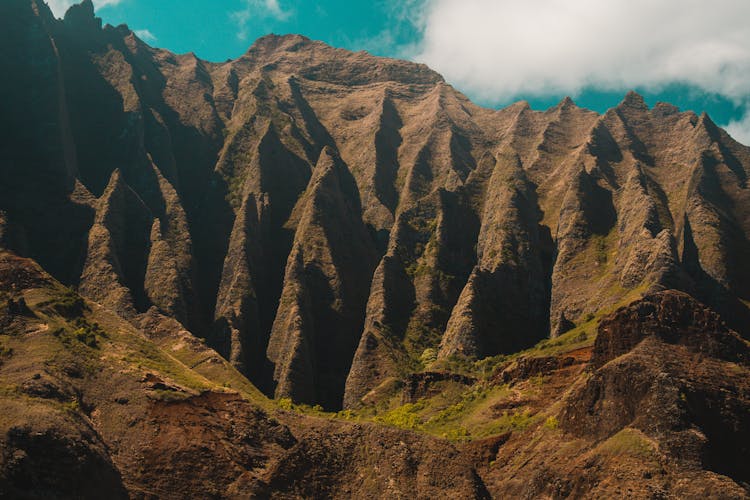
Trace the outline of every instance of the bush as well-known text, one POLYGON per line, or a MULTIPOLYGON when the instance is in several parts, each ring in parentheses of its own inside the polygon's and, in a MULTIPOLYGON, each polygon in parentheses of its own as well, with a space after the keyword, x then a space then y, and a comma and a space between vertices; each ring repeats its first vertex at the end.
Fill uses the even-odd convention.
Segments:
POLYGON ((597 235, 592 238, 594 247, 595 257, 597 264, 601 265, 606 264, 608 259, 607 250, 607 243, 606 236, 597 235))
POLYGON ((625 428, 608 439, 600 445, 601 450, 612 455, 628 455, 646 458, 654 456, 656 449, 654 443, 638 430, 630 428, 625 428))
POLYGON ((345 409, 347 410, 342 410, 336 413, 336 418, 338 418, 346 420, 352 420, 356 418, 356 413, 349 409, 345 409))
POLYGON ((422 428, 422 420, 418 414, 427 405, 423 400, 416 403, 407 403, 381 416, 374 417, 374 421, 388 425, 411 430, 418 430, 422 428))
POLYGON ((74 413, 79 411, 80 409, 80 404, 78 400, 79 399, 71 399, 73 400, 63 403, 62 404, 63 408, 68 411, 74 413))
POLYGON ((404 344, 408 352, 414 360, 423 355, 426 349, 439 344, 441 336, 441 332, 436 328, 428 326, 418 321, 413 320, 408 325, 404 334, 404 344))
POLYGON ((95 335, 91 331, 84 328, 77 328, 73 333, 76 340, 90 347, 94 348, 98 347, 98 343, 95 335))
POLYGON ((467 429, 461 427, 451 429, 444 433, 443 437, 451 441, 468 441, 471 436, 467 429))
POLYGON ((554 416, 549 416, 544 423, 544 427, 548 429, 553 430, 557 429, 559 427, 559 423, 558 419, 554 416))
POLYGON ((288 398, 281 398, 277 400, 277 403, 280 408, 287 411, 292 411, 293 409, 293 403, 291 399, 291 398, 286 397, 288 398))
POLYGON ((70 289, 66 289, 64 293, 58 296, 53 307, 59 314, 67 318, 73 318, 80 317, 83 313, 85 309, 85 302, 77 293, 70 289))
POLYGON ((474 402, 481 401, 487 397, 488 393, 486 388, 475 386, 469 391, 463 394, 461 400, 445 408, 437 413, 430 421, 430 423, 444 423, 458 418, 471 407, 474 402))
POLYGON ((433 363, 437 360, 437 350, 433 348, 426 348, 420 357, 420 362, 426 367, 433 363))
POLYGON ((506 411, 499 418, 498 417, 488 429, 490 434, 501 433, 515 431, 523 431, 538 420, 527 410, 521 412, 514 412, 510 413, 506 411))
POLYGON ((53 335, 59 338, 66 346, 70 345, 74 341, 79 342, 91 348, 99 348, 98 337, 107 338, 108 336, 100 326, 96 323, 90 323, 85 319, 80 317, 73 320, 74 329, 72 332, 64 328, 60 328, 53 332, 53 335))

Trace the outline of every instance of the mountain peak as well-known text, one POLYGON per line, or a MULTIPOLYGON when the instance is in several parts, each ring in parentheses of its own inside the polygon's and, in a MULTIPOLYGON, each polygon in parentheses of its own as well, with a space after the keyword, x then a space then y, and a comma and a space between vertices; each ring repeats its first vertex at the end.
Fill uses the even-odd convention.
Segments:
POLYGON ((703 111, 699 116, 699 120, 704 123, 708 126, 712 128, 716 128, 716 125, 711 118, 709 114, 705 111, 703 111))
POLYGON ((308 80, 325 82, 348 86, 381 83, 389 81, 406 84, 425 84, 432 85, 445 82, 442 76, 423 64, 407 61, 376 56, 363 51, 355 52, 333 47, 321 41, 312 40, 302 35, 279 35, 271 34, 258 39, 239 60, 279 72, 297 75, 308 80))
POLYGON ((709 138, 714 141, 720 140, 721 134, 719 128, 713 121, 710 117, 707 112, 703 111, 700 115, 698 121, 698 127, 702 128, 707 133, 709 138))
POLYGON ((92 0, 84 0, 79 4, 75 4, 69 7, 64 16, 64 20, 65 24, 76 30, 95 31, 101 30, 102 24, 102 20, 95 16, 94 6, 92 0))
POLYGON ((568 96, 566 96, 558 103, 558 107, 563 108, 569 107, 572 106, 576 106, 576 105, 572 98, 568 96))
POLYGON ((271 33, 258 38, 248 49, 247 53, 262 52, 296 51, 303 46, 315 43, 314 41, 307 37, 297 34, 286 34, 280 35, 271 33))
POLYGON ((668 116, 678 114, 680 113, 680 109, 678 107, 666 102, 657 102, 653 109, 653 114, 660 116, 668 116))
POLYGON ((644 99, 640 94, 633 90, 630 90, 625 96, 621 102, 617 107, 620 108, 626 108, 646 110, 647 111, 649 109, 644 99))

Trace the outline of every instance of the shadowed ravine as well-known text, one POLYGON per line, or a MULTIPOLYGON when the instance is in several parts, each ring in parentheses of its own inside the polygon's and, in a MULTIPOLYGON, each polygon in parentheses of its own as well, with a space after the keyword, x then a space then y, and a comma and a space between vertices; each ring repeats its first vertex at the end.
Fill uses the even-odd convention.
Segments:
MULTIPOLYGON (((49 101, 58 119, 39 132, 62 142, 57 150, 37 149, 23 164, 41 163, 59 189, 47 195, 35 193, 39 183, 25 182, 23 172, 5 169, 4 201, 7 223, 19 237, 13 249, 30 256, 93 299, 131 318, 153 306, 205 339, 267 393, 330 408, 357 407, 362 396, 399 371, 404 358, 418 368, 425 349, 437 350, 439 358, 478 358, 514 352, 586 321, 587 317, 637 291, 675 287, 695 294, 724 314, 731 325, 748 335, 748 234, 750 226, 746 180, 750 153, 708 119, 661 104, 650 110, 634 92, 603 116, 578 107, 569 99, 542 113, 521 102, 498 111, 477 107, 424 66, 339 50, 299 36, 263 37, 242 57, 219 65, 149 47, 123 27, 101 29, 87 4, 71 9, 62 23, 52 20, 41 3, 14 1, 4 8, 27 24, 36 24, 50 36, 24 40, 28 51, 48 51, 46 58, 58 81, 35 107, 49 101), (94 218, 69 217, 51 225, 45 208, 28 204, 41 198, 43 204, 54 198, 97 214, 94 218), (74 233, 58 251, 50 253, 49 242, 64 238, 74 233)), ((27 71, 10 71, 10 85, 22 86, 25 78, 47 78, 27 71)))
POLYGON ((604 115, 578 107, 569 97, 546 111, 534 111, 523 101, 497 111, 477 106, 424 65, 341 50, 297 35, 262 37, 240 58, 216 64, 148 46, 125 26, 103 26, 86 0, 57 20, 41 0, 4 0, 0 5, 0 99, 0 497, 422 498, 707 497, 747 498, 750 488, 750 258, 750 152, 708 118, 661 103, 651 108, 633 91, 604 115))

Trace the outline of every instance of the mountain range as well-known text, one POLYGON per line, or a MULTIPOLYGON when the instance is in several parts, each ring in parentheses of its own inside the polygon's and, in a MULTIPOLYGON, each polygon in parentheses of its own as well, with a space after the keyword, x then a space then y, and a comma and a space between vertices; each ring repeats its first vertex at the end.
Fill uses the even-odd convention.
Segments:
POLYGON ((341 50, 297 35, 262 37, 242 57, 219 64, 150 47, 125 26, 102 26, 89 0, 74 6, 58 21, 41 0, 5 0, 0 7, 4 36, 0 44, 0 142, 0 397, 7 412, 1 417, 0 496, 44 496, 183 497, 421 497, 748 497, 750 483, 750 148, 737 142, 709 118, 661 102, 650 109, 634 91, 604 115, 579 107, 569 97, 546 111, 534 111, 523 101, 497 111, 477 106, 424 65, 341 50))

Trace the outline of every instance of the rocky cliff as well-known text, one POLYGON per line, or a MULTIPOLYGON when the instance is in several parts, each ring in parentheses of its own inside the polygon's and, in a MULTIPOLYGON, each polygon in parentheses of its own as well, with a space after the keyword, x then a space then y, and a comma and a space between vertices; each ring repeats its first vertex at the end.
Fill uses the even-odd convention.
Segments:
MULTIPOLYGON (((727 448, 726 424, 746 434, 746 421, 732 422, 710 412, 737 414, 746 394, 722 400, 712 392, 725 381, 708 380, 710 369, 746 371, 750 315, 750 152, 708 118, 661 103, 650 109, 635 92, 601 116, 566 99, 546 111, 534 111, 523 101, 497 111, 476 106, 426 66, 342 50, 297 35, 262 37, 240 58, 219 64, 150 47, 125 26, 103 26, 87 0, 56 20, 42 0, 5 0, 0 7, 3 30, 0 89, 0 246, 7 250, 6 268, 33 266, 31 258, 55 279, 150 338, 203 347, 214 364, 251 382, 269 397, 387 419, 398 401, 411 405, 484 386, 486 377, 506 384, 551 372, 567 374, 556 383, 578 395, 552 416, 567 433, 600 441, 627 427, 654 439, 662 430, 638 424, 644 405, 680 381, 690 412, 659 406, 664 419, 705 427, 709 445, 690 444, 694 464, 727 448), (628 414, 613 418, 600 396, 640 370, 644 385, 628 414), (508 356, 536 345, 555 352, 543 360, 525 355, 508 365, 508 356), (679 358, 663 358, 673 345, 699 370, 678 371, 679 358), (570 375, 584 365, 579 355, 593 349, 588 380, 570 375), (648 384, 655 373, 669 373, 669 388, 648 384), (605 316, 644 297, 648 298, 604 321, 605 316), (717 359, 715 366, 693 359, 696 355, 717 359), (402 399, 402 385, 419 388, 402 399)), ((257 483, 235 483, 236 493, 275 491, 318 460, 339 466, 351 458, 353 440, 327 454, 280 431, 250 454, 294 449, 257 483)), ((87 451, 114 494, 158 479, 153 470, 121 483, 112 470, 136 458, 105 457, 106 435, 87 451)), ((199 421, 203 410, 245 413, 231 396, 201 396, 197 390, 183 410, 202 427, 224 424, 199 421)), ((288 495, 347 494, 343 485, 319 478, 288 495)), ((459 487, 486 494, 468 457, 459 487)), ((154 421, 174 426, 177 411, 150 405, 154 421)), ((337 435, 337 426, 312 424, 310 436, 337 435)), ((747 482, 740 469, 718 465, 711 470, 747 482)), ((518 484, 495 485, 494 472, 482 477, 507 494, 520 492, 518 484)), ((362 440, 378 440, 367 427, 352 430, 362 440)), ((405 486, 418 477, 405 457, 405 486)), ((10 280, 4 290, 15 297, 25 287, 10 280)), ((431 428, 433 415, 424 415, 419 427, 431 428)), ((744 448, 735 459, 748 460, 744 448)))
POLYGON ((498 111, 477 107, 425 66, 340 50, 299 36, 267 36, 257 41, 241 58, 219 64, 150 47, 125 27, 101 26, 89 1, 72 8, 63 20, 55 20, 42 1, 11 0, 2 7, 13 48, 4 60, 4 139, 2 193, 3 224, 13 250, 36 259, 57 278, 131 319, 154 308, 206 340, 266 392, 333 408, 359 406, 363 396, 388 379, 423 367, 423 354, 435 350, 439 358, 479 358, 517 351, 589 320, 595 313, 653 288, 683 289, 715 307, 734 328, 749 335, 750 229, 750 149, 734 141, 708 118, 661 103, 650 110, 634 92, 602 116, 576 106, 569 98, 543 113, 522 102, 498 111))

